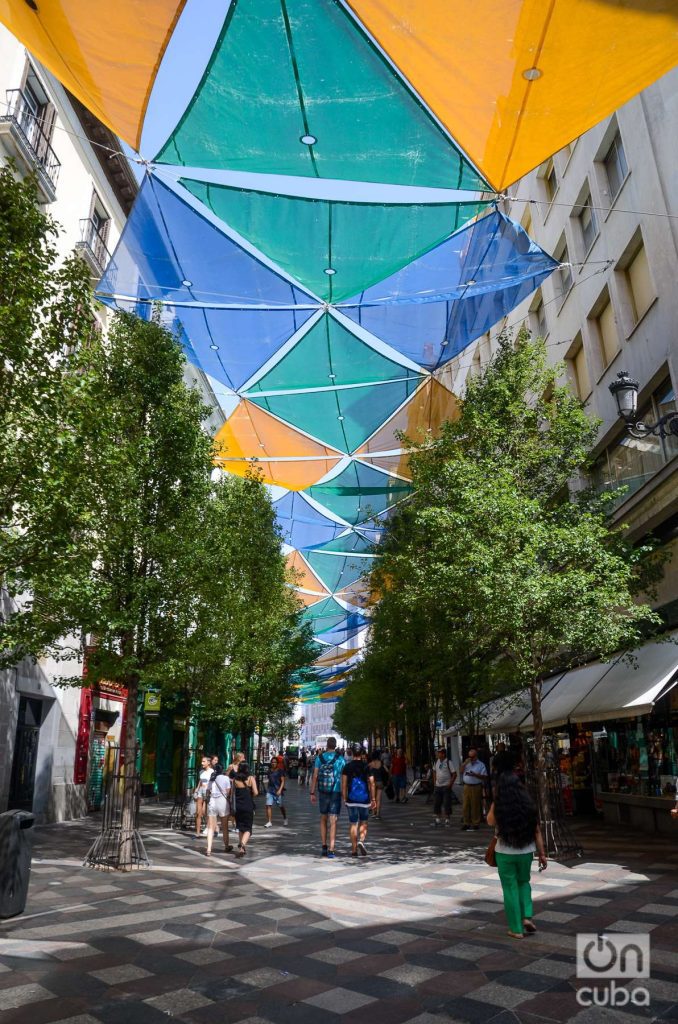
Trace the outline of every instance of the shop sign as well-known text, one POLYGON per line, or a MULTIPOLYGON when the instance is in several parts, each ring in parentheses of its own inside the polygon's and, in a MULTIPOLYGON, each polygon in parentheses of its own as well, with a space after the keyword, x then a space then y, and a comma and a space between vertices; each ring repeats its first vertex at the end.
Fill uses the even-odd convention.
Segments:
POLYGON ((161 706, 161 694, 157 691, 147 690, 144 695, 144 701, 143 710, 146 715, 156 715, 160 712, 161 706))

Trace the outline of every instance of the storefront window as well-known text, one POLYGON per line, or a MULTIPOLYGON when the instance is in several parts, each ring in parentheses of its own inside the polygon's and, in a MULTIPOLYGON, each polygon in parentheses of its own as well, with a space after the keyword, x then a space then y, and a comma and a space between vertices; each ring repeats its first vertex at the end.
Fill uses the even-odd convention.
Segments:
POLYGON ((594 769, 596 788, 599 793, 627 794, 649 797, 666 797, 675 798, 678 769, 678 719, 674 711, 670 718, 659 712, 641 719, 609 723, 598 732, 593 732, 594 756, 594 769))

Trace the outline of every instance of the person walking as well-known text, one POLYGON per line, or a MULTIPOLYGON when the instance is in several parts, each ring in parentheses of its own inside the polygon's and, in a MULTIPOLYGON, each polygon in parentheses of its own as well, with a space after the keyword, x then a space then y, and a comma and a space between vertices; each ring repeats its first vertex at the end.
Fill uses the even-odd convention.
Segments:
POLYGON ((336 749, 337 742, 335 737, 330 736, 327 740, 326 749, 316 757, 310 788, 310 798, 312 803, 316 803, 316 792, 320 816, 321 856, 334 858, 335 850, 337 819, 341 809, 341 774, 345 764, 344 758, 340 756, 336 749))
POLYGON ((530 873, 535 851, 538 855, 540 869, 547 868, 547 859, 535 804, 522 782, 513 771, 504 771, 498 776, 495 799, 489 809, 487 819, 489 824, 494 827, 497 840, 495 851, 496 860, 503 896, 509 936, 519 939, 537 931, 532 919, 533 911, 530 882, 530 873))
POLYGON ((211 757, 207 755, 203 755, 201 759, 201 764, 198 782, 193 794, 196 809, 195 814, 195 834, 194 838, 200 838, 202 831, 203 821, 206 811, 206 798, 208 786, 213 774, 213 769, 211 763, 211 757))
POLYGON ((370 808, 376 807, 376 795, 374 773, 368 766, 366 754, 360 746, 354 746, 352 759, 343 766, 341 779, 342 799, 346 806, 349 819, 349 829, 352 857, 356 858, 360 855, 367 856, 366 843, 370 808))
POLYGON ((384 763, 379 750, 375 750, 369 756, 368 767, 374 782, 375 794, 375 801, 372 812, 375 819, 381 820, 381 811, 384 788, 388 781, 389 777, 389 773, 388 769, 384 763))
POLYGON ((451 822, 452 804, 452 788, 457 776, 449 759, 448 760, 446 748, 442 747, 437 750, 436 759, 432 767, 433 783, 433 804, 434 826, 439 827, 443 825, 441 818, 441 810, 445 815, 445 826, 449 826, 451 822))
POLYGON ((272 828, 272 810, 274 806, 278 807, 281 813, 284 827, 288 825, 287 813, 284 803, 284 794, 286 779, 285 771, 279 767, 277 758, 273 758, 271 761, 267 785, 266 802, 266 814, 267 820, 264 826, 266 828, 272 828))
POLYGON ((391 770, 391 777, 395 792, 395 803, 407 803, 407 760, 402 749, 397 747, 395 754, 392 759, 391 770))
POLYGON ((239 764, 232 782, 232 790, 234 798, 234 812, 236 827, 239 833, 239 843, 236 857, 240 858, 245 856, 248 843, 253 830, 253 820, 255 807, 254 798, 259 795, 256 782, 247 763, 243 760, 239 764))
POLYGON ((217 831, 217 824, 220 820, 225 852, 232 852, 233 846, 229 844, 229 830, 228 821, 231 813, 230 800, 230 794, 232 783, 222 766, 217 762, 213 769, 206 796, 207 820, 207 839, 206 856, 210 857, 212 853, 213 839, 217 831))
POLYGON ((299 758, 298 779, 298 784, 300 788, 306 784, 306 780, 308 768, 308 756, 306 750, 302 748, 299 758))
POLYGON ((470 748, 466 759, 461 766, 463 789, 463 802, 462 809, 463 821, 462 830, 478 830, 482 819, 482 799, 483 791, 488 775, 486 766, 478 757, 477 748, 470 748))

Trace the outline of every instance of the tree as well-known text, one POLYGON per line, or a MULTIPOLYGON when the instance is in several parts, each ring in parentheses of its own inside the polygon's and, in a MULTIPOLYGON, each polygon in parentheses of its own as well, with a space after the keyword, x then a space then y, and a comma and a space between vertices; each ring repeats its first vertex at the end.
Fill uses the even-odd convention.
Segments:
POLYGON ((568 482, 586 466, 597 428, 576 397, 558 383, 560 368, 547 365, 544 347, 521 332, 514 346, 507 337, 483 375, 469 382, 459 421, 445 424, 437 441, 417 443, 411 461, 415 493, 410 505, 394 516, 378 572, 378 584, 405 611, 444 626, 444 649, 458 686, 455 700, 471 705, 477 698, 476 680, 501 665, 502 686, 529 688, 533 712, 537 778, 543 814, 546 808, 545 769, 541 700, 543 679, 550 673, 596 656, 603 658, 641 643, 644 627, 658 619, 647 605, 634 600, 658 571, 648 546, 632 547, 608 521, 609 499, 586 490, 570 492, 568 482), (477 667, 466 682, 454 667, 470 663, 477 667))
POLYGON ((44 645, 66 631, 68 617, 55 606, 51 623, 43 622, 44 631, 14 630, 16 616, 31 610, 24 598, 36 577, 44 581, 63 572, 78 552, 88 485, 77 437, 77 423, 88 387, 87 360, 97 337, 87 268, 77 255, 57 263, 57 227, 51 218, 40 210, 34 181, 15 181, 11 166, 0 168, 0 333, 2 357, 0 361, 0 583, 11 596, 23 602, 20 612, 8 605, 0 619, 0 665, 7 667, 27 655, 36 657, 44 645))

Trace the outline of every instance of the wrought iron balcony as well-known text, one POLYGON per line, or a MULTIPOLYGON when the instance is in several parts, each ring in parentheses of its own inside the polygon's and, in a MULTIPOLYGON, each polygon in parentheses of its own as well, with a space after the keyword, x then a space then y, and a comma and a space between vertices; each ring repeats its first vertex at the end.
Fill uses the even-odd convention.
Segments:
POLYGON ((53 202, 56 196, 56 187, 61 165, 51 145, 40 118, 36 116, 27 101, 24 92, 19 89, 6 91, 7 101, 7 111, 0 115, 0 133, 10 149, 14 157, 27 173, 35 173, 38 187, 45 202, 53 202))
POLYGON ((104 238, 91 218, 80 219, 81 239, 76 245, 76 249, 85 260, 97 279, 102 276, 110 258, 110 254, 107 248, 104 238))

